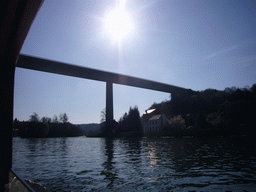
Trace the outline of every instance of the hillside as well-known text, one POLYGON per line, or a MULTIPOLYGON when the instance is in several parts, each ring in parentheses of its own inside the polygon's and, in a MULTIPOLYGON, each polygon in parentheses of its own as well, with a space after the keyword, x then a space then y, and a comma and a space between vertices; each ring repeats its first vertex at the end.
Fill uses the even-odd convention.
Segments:
POLYGON ((219 129, 226 132, 231 132, 235 134, 250 134, 255 131, 256 121, 255 117, 256 115, 256 83, 250 88, 245 88, 241 89, 234 87, 226 89, 222 91, 214 89, 207 89, 203 91, 192 91, 188 94, 184 95, 172 95, 170 100, 159 103, 154 103, 149 109, 156 108, 159 113, 164 113, 171 120, 178 117, 178 116, 185 120, 185 127, 193 126, 200 129, 206 129, 210 128, 219 129))

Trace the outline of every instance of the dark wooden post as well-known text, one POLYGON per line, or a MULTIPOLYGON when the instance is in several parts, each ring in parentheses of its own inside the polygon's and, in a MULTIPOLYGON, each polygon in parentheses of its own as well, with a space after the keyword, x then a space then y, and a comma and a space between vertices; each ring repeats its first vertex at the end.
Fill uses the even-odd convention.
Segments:
POLYGON ((111 134, 111 124, 113 121, 113 83, 111 82, 106 82, 106 134, 111 134))
POLYGON ((44 0, 14 0, 12 1, 1 1, 0 6, 1 10, 0 11, 0 53, 0 191, 5 191, 5 187, 9 180, 9 172, 12 166, 12 137, 13 109, 13 101, 14 85, 15 65, 23 43, 31 25, 43 1, 44 0))
POLYGON ((5 184, 9 183, 8 176, 9 172, 12 166, 12 133, 13 111, 13 99, 14 81, 15 61, 13 61, 13 60, 9 62, 5 59, 0 60, 2 61, 1 65, 0 74, 1 83, 0 90, 1 99, 0 104, 0 118, 1 126, 0 133, 1 137, 0 146, 0 156, 1 156, 0 165, 1 179, 0 177, 1 183, 1 192, 3 189, 5 184))

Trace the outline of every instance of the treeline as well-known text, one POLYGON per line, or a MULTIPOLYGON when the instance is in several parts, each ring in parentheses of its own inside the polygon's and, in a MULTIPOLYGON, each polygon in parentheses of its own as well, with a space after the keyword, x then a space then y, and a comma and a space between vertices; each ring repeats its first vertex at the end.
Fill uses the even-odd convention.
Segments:
MULTIPOLYGON (((101 126, 101 131, 102 133, 96 136, 101 136, 106 137, 104 136, 121 137, 139 137, 143 136, 143 128, 142 123, 140 118, 140 114, 137 106, 133 107, 135 108, 130 107, 129 112, 125 112, 123 116, 122 116, 117 123, 115 120, 109 125, 111 130, 107 130, 105 121, 102 121, 101 126), (110 136, 109 134, 110 131, 110 136)), ((102 115, 102 119, 105 120, 104 113, 105 115, 105 109, 100 113, 104 115, 102 115)))
POLYGON ((143 128, 142 123, 140 118, 140 114, 137 106, 133 107, 135 108, 130 107, 128 114, 126 113, 120 118, 118 122, 118 126, 117 133, 122 136, 140 137, 143 136, 143 128))
POLYGON ((176 128, 184 129, 187 127, 193 127, 200 134, 235 135, 248 135, 255 134, 256 120, 256 83, 251 87, 246 87, 241 89, 236 87, 226 88, 225 90, 221 91, 214 89, 207 89, 203 91, 192 91, 184 93, 175 94, 171 94, 171 98, 169 101, 165 101, 161 103, 154 103, 149 109, 156 108, 160 113, 164 113, 173 123, 167 128, 167 133, 172 131, 175 125, 176 128))
POLYGON ((83 134, 82 130, 78 127, 68 122, 68 117, 66 113, 60 114, 59 116, 59 120, 55 114, 53 118, 53 119, 46 117, 44 117, 40 119, 37 113, 32 113, 34 114, 30 116, 29 121, 22 121, 22 122, 16 119, 15 118, 13 126, 14 128, 14 136, 19 136, 25 138, 34 138, 55 137, 72 137, 79 136, 83 134))

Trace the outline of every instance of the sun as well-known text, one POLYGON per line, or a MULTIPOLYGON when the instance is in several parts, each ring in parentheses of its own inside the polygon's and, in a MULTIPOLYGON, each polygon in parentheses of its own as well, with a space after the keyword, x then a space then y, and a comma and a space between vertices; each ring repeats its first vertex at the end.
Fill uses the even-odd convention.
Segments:
POLYGON ((116 40, 120 41, 128 36, 133 30, 133 26, 132 19, 130 13, 126 10, 124 5, 120 5, 120 6, 115 8, 115 9, 109 11, 106 16, 105 19, 105 29, 108 34, 111 35, 114 40, 116 40))

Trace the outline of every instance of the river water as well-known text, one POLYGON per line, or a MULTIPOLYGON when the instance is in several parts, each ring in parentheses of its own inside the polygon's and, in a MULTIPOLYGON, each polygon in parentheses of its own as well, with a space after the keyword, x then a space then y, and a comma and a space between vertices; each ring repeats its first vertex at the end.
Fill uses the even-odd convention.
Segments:
POLYGON ((233 138, 153 138, 128 139, 113 139, 78 137, 71 138, 50 138, 28 139, 14 138, 13 143, 13 169, 22 177, 44 185, 50 191, 194 191, 256 191, 256 144, 255 140, 245 137, 233 138))

